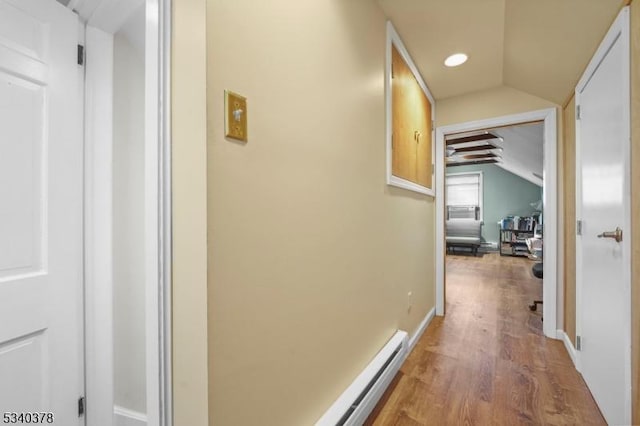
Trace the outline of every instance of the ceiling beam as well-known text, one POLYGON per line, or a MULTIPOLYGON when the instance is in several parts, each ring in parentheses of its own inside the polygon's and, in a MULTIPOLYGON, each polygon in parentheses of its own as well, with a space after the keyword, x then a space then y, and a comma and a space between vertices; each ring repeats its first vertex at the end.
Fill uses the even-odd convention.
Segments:
POLYGON ((489 142, 481 145, 467 147, 459 148, 453 148, 455 152, 455 153, 470 152, 498 149, 499 148, 498 146, 494 144, 489 142))
POLYGON ((496 159, 489 159, 487 160, 472 161, 460 162, 450 162, 446 164, 446 167, 463 166, 469 165, 490 164, 498 163, 500 161, 496 159))
POLYGON ((476 154, 464 155, 463 158, 472 160, 475 159, 486 159, 498 157, 498 155, 494 153, 489 152, 489 153, 480 154, 476 154))

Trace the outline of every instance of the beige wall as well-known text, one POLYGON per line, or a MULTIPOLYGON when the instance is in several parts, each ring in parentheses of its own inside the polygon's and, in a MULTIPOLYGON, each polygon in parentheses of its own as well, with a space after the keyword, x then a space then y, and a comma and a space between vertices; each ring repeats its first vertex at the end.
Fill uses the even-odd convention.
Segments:
POLYGON ((576 256, 575 252, 576 242, 575 226, 576 220, 576 192, 575 145, 576 141, 575 124, 575 100, 573 97, 563 111, 564 133, 564 143, 563 158, 564 178, 561 182, 564 196, 564 206, 563 213, 565 226, 558 229, 564 229, 565 253, 559 253, 564 259, 564 329, 575 347, 576 329, 576 256))
POLYGON ((559 106, 551 102, 512 88, 505 86, 501 86, 490 89, 436 101, 436 126, 442 126, 473 121, 538 110, 559 106))
POLYGON ((632 227, 631 234, 632 248, 632 357, 633 363, 632 367, 633 411, 633 424, 640 424, 640 222, 640 93, 640 40, 640 1, 634 0, 631 4, 631 42, 632 50, 631 57, 632 67, 631 74, 632 124, 631 159, 632 227))
POLYGON ((172 45, 172 138, 173 242, 173 366, 174 425, 204 426, 208 424, 207 327, 207 275, 206 144, 206 11, 206 0, 173 0, 172 45))
POLYGON ((434 304, 434 202, 429 197, 390 188, 385 183, 384 69, 385 49, 385 18, 375 2, 368 0, 311 0, 307 2, 235 0, 209 0, 207 13, 208 49, 209 335, 210 424, 220 425, 312 425, 337 398, 398 328, 413 332, 434 304), (248 97, 249 143, 224 139, 223 92, 226 88, 248 97), (413 292, 413 309, 408 313, 407 292, 413 292))

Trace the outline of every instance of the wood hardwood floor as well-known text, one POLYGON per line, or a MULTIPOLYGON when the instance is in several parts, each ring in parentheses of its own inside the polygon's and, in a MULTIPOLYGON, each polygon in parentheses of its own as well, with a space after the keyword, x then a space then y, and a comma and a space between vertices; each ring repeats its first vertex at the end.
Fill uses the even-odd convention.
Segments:
POLYGON ((518 424, 593 425, 606 424, 581 377, 574 367, 561 341, 544 338, 542 332, 541 309, 533 313, 527 308, 532 300, 542 298, 542 283, 530 273, 533 262, 524 258, 501 257, 497 254, 486 254, 482 257, 447 256, 447 300, 445 317, 436 317, 428 327, 365 425, 514 425, 518 424))

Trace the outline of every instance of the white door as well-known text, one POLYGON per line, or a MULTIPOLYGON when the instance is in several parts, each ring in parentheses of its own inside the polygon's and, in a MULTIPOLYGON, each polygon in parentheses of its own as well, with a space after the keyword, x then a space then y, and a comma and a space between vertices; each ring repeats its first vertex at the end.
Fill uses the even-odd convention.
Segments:
MULTIPOLYGON (((51 412, 57 425, 77 425, 84 422, 78 415, 78 399, 83 395, 83 325, 82 212, 83 161, 81 93, 82 69, 77 64, 78 24, 77 16, 54 0, 0 0, 0 417, 5 412, 51 412)), ((32 417, 23 419, 23 423, 36 423, 32 417)))
POLYGON ((630 124, 628 8, 625 8, 617 19, 577 87, 576 100, 579 107, 579 117, 577 121, 578 175, 578 216, 582 221, 581 236, 577 238, 579 306, 578 333, 581 337, 580 365, 582 374, 605 418, 609 424, 630 424, 630 299, 629 204, 630 196, 629 153, 630 124), (622 229, 622 241, 615 241, 615 228, 622 229))

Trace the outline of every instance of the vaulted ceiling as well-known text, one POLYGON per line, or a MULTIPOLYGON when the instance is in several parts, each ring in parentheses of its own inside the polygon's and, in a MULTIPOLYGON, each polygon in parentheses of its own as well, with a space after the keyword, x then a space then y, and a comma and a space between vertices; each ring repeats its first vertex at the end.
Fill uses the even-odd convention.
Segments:
POLYGON ((394 25, 435 98, 440 99, 503 85, 511 87, 559 104, 566 100, 623 4, 623 0, 379 0, 380 5, 394 25), (446 56, 462 51, 469 56, 468 62, 458 68, 446 68, 443 63, 446 56))
POLYGON ((503 162, 501 167, 537 185, 542 187, 543 179, 544 124, 540 122, 538 123, 532 123, 494 129, 491 131, 502 138, 502 143, 499 145, 503 147, 502 158, 503 162))

